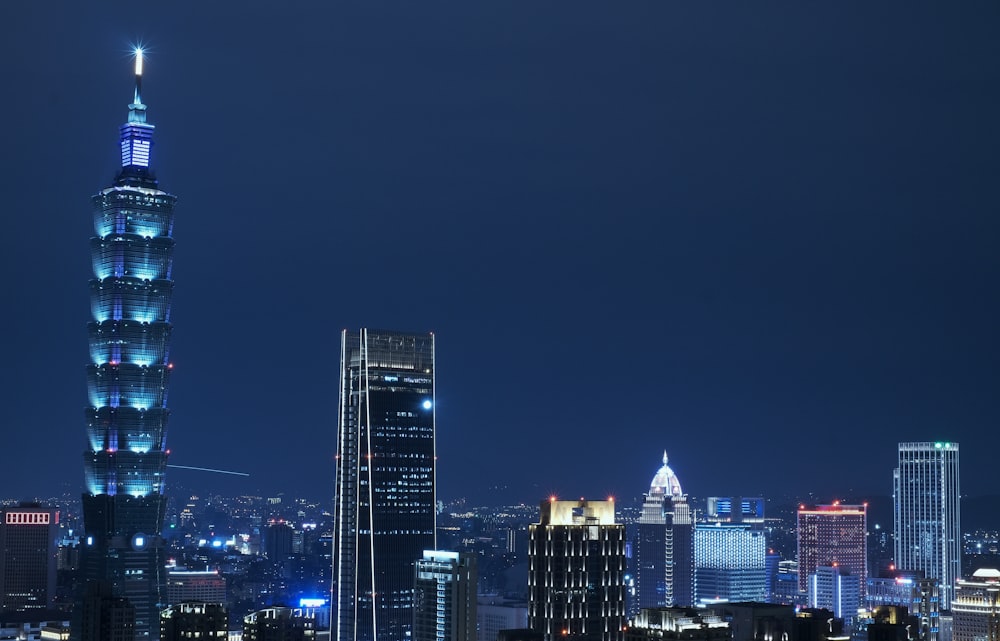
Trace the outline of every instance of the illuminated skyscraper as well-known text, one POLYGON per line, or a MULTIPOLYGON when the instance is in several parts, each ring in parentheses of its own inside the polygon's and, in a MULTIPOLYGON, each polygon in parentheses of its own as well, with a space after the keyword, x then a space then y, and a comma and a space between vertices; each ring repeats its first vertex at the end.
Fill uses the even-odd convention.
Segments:
POLYGON ((333 595, 336 620, 332 633, 338 641, 399 641, 410 637, 413 623, 414 565, 426 550, 436 549, 434 336, 430 334, 409 334, 361 329, 358 333, 343 331, 342 338, 335 508, 334 582, 333 595))
MULTIPOLYGON (((825 566, 837 567, 858 579, 863 600, 867 576, 867 505, 842 505, 838 502, 831 505, 819 505, 814 508, 800 507, 797 514, 799 589, 804 592, 809 586, 810 576, 816 573, 818 568, 825 566)), ((814 605, 810 607, 828 607, 814 605)))
POLYGON ((766 597, 767 579, 765 563, 767 550, 765 530, 758 523, 712 522, 696 524, 694 536, 696 589, 696 597, 699 603, 708 604, 717 602, 764 601, 766 597))
POLYGON ((637 614, 640 609, 670 606, 690 606, 694 604, 694 525, 691 511, 676 475, 667 464, 668 459, 665 451, 662 466, 652 480, 649 492, 645 496, 641 515, 635 527, 636 593, 632 615, 637 614))
POLYGON ((166 500, 163 493, 166 463, 167 389, 171 366, 167 355, 170 335, 171 270, 174 242, 172 237, 174 196, 160 190, 150 167, 153 126, 146 121, 146 108, 141 99, 142 51, 136 50, 134 98, 126 122, 120 129, 121 170, 112 186, 93 196, 95 236, 90 242, 94 277, 90 282, 92 320, 88 326, 91 363, 87 367, 88 396, 83 506, 85 535, 80 565, 84 581, 109 584, 113 596, 127 598, 134 608, 137 639, 159 639, 159 609, 165 602, 164 550, 161 535, 166 500))
POLYGON ((583 641, 622 641, 625 621, 625 525, 615 522, 614 501, 558 501, 554 499, 542 503, 539 523, 529 525, 529 627, 543 634, 545 641, 565 639, 583 641))
POLYGON ((907 442, 899 444, 898 466, 894 472, 894 529, 895 565, 899 570, 922 571, 927 579, 939 579, 941 592, 941 610, 949 609, 954 592, 955 581, 961 576, 961 549, 959 469, 959 444, 947 442, 907 442))
POLYGON ((413 641, 475 641, 477 634, 477 554, 442 551, 424 551, 423 558, 416 561, 415 582, 413 641))

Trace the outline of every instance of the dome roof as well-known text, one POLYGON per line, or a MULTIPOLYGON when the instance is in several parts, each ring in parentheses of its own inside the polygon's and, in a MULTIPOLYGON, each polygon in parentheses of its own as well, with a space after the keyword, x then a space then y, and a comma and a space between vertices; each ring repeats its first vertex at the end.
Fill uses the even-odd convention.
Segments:
POLYGON ((663 464, 654 477, 651 483, 650 490, 650 494, 658 494, 670 496, 679 496, 683 494, 678 478, 667 464, 668 460, 666 451, 664 451, 663 458, 663 464))

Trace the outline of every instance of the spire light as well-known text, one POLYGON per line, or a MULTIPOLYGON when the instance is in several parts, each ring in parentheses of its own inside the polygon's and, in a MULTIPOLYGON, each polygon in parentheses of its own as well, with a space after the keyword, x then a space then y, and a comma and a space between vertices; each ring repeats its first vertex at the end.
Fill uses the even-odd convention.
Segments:
POLYGON ((141 47, 137 47, 134 49, 135 61, 135 76, 142 76, 143 60, 143 50, 141 47))

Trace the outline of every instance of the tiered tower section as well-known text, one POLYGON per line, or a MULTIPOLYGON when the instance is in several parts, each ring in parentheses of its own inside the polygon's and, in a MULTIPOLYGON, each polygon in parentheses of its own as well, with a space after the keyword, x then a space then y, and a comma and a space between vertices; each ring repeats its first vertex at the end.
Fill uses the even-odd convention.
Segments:
POLYGON ((83 563, 84 579, 111 584, 115 596, 128 598, 135 607, 137 639, 159 638, 159 608, 165 604, 164 552, 160 538, 165 510, 164 483, 166 464, 167 389, 172 366, 169 360, 173 241, 172 234, 175 197, 159 189, 150 167, 153 126, 146 122, 146 107, 141 101, 142 51, 136 51, 136 87, 127 122, 120 128, 121 170, 113 185, 93 196, 95 237, 91 239, 93 278, 90 282, 91 318, 88 328, 91 363, 87 367, 88 396, 85 465, 86 492, 83 497, 86 537, 83 563))

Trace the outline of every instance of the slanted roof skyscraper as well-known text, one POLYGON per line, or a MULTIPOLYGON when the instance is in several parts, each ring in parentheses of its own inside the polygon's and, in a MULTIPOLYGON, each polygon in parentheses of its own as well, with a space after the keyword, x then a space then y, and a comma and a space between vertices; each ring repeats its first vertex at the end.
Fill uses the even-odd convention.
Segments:
POLYGON ((126 123, 120 127, 121 169, 112 185, 92 197, 95 235, 90 241, 93 271, 90 283, 91 321, 88 326, 91 363, 87 366, 88 404, 86 410, 85 492, 83 496, 84 530, 81 570, 83 582, 107 584, 114 596, 128 598, 135 610, 136 636, 140 641, 159 638, 159 610, 165 603, 166 574, 161 533, 165 509, 164 482, 166 463, 167 390, 171 366, 168 352, 171 327, 172 262, 174 242, 172 236, 175 196, 161 190, 150 167, 154 126, 148 122, 141 94, 143 52, 135 50, 135 88, 126 123))
POLYGON ((397 641, 410 638, 413 626, 414 566, 425 550, 436 549, 435 461, 435 344, 433 334, 412 334, 364 329, 342 334, 340 406, 335 501, 333 610, 336 614, 330 636, 339 641, 397 641))

